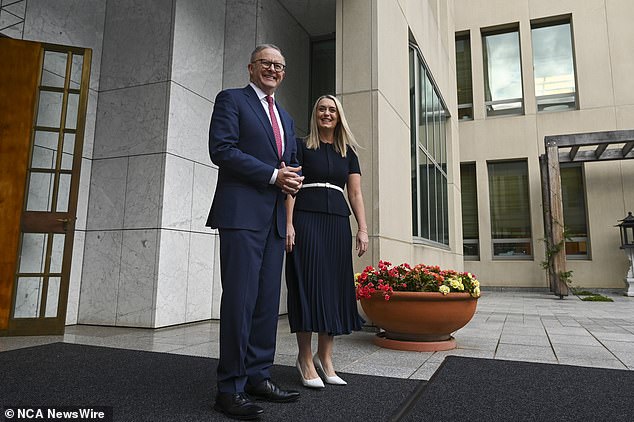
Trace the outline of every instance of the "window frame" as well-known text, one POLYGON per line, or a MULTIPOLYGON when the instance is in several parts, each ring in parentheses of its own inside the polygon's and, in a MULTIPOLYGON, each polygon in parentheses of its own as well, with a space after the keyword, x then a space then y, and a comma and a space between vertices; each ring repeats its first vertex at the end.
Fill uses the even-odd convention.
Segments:
POLYGON ((498 164, 519 163, 523 163, 526 173, 526 204, 528 211, 528 231, 529 237, 521 237, 499 238, 494 238, 494 226, 492 222, 490 225, 491 231, 490 235, 491 241, 491 256, 493 261, 506 261, 510 260, 531 261, 535 259, 535 255, 531 209, 530 180, 530 169, 527 158, 517 158, 519 159, 497 160, 486 161, 487 169, 487 180, 489 192, 489 216, 491 223, 493 220, 493 208, 492 203, 494 196, 491 190, 491 170, 490 166, 498 164), (528 243, 531 254, 520 255, 500 255, 495 253, 495 244, 520 244, 522 243, 528 243))
POLYGON ((462 222, 463 244, 463 259, 467 261, 480 261, 481 254, 480 251, 481 246, 480 241, 479 218, 480 214, 478 204, 478 194, 477 171, 477 166, 476 162, 460 162, 460 177, 461 194, 462 214, 461 218, 462 222), (464 220, 465 222, 464 213, 464 198, 463 169, 468 167, 472 168, 473 180, 473 200, 476 202, 472 205, 475 212, 475 226, 476 238, 465 239, 464 220), (477 255, 466 255, 464 247, 465 244, 473 244, 477 245, 477 255))
POLYGON ((444 100, 419 47, 411 39, 410 33, 409 53, 410 57, 410 125, 411 165, 416 167, 411 169, 412 203, 412 233, 414 243, 449 249, 448 199, 447 148, 447 136, 448 120, 451 116, 444 100), (425 125, 421 126, 421 107, 424 103, 425 110, 425 125), (420 128, 425 127, 425 140, 421 140, 420 128), (424 166, 427 177, 422 178, 421 166, 424 166), (427 206, 426 219, 423 215, 423 204, 427 206), (432 199, 438 206, 432 207, 432 199), (431 98, 431 107, 426 106, 431 98), (422 201, 422 196, 426 197, 427 201, 422 201), (422 186, 423 180, 426 185, 422 186))
POLYGON ((570 40, 572 65, 574 88, 574 92, 570 93, 557 94, 545 96, 538 96, 536 90, 537 84, 535 81, 535 70, 533 74, 536 113, 546 113, 570 111, 579 110, 579 99, 578 90, 579 86, 577 76, 577 72, 575 46, 574 28, 571 14, 567 14, 532 20, 530 22, 532 61, 533 69, 535 69, 535 47, 533 39, 533 30, 538 29, 563 25, 569 25, 570 33, 570 40), (574 105, 565 109, 553 110, 540 110, 540 98, 542 101, 546 98, 551 99, 570 97, 571 95, 574 99, 574 105))
POLYGON ((465 121, 474 120, 473 89, 473 68, 471 44, 471 34, 469 30, 457 32, 455 35, 456 68, 456 85, 457 89, 458 121, 465 121), (461 87, 459 74, 461 73, 458 64, 458 42, 464 42, 468 48, 468 53, 465 53, 465 63, 468 63, 467 69, 463 69, 464 74, 468 76, 468 81, 469 87, 464 87, 464 89, 470 92, 471 99, 471 103, 460 103, 460 95, 461 87), (461 110, 466 110, 468 110, 467 115, 461 118, 462 113, 461 110))
POLYGON ((517 22, 491 28, 481 28, 480 32, 481 38, 483 66, 483 80, 484 98, 485 114, 486 118, 492 118, 510 116, 517 116, 525 114, 525 99, 526 95, 524 91, 523 80, 524 76, 522 62, 521 34, 519 22, 517 22), (519 84, 522 96, 497 100, 491 99, 487 101, 487 88, 490 84, 488 68, 489 58, 489 54, 487 47, 486 38, 492 36, 501 35, 515 33, 517 34, 519 80, 519 84), (512 104, 517 102, 521 106, 507 109, 493 110, 493 106, 504 104, 512 104))
MULTIPOLYGON (((569 254, 566 252, 566 260, 587 261, 592 259, 590 235, 590 230, 588 214, 588 207, 586 183, 585 166, 581 163, 562 163, 560 166, 560 178, 561 176, 561 169, 570 168, 578 168, 580 171, 581 185, 581 189, 583 197, 584 212, 585 216, 586 236, 573 236, 569 238, 572 242, 586 241, 586 255, 578 254, 569 254)), ((562 191, 562 210, 564 214, 564 229, 566 226, 565 213, 566 215, 564 196, 564 184, 562 179, 561 183, 562 191)), ((566 243, 568 243, 568 239, 564 239, 566 243)))

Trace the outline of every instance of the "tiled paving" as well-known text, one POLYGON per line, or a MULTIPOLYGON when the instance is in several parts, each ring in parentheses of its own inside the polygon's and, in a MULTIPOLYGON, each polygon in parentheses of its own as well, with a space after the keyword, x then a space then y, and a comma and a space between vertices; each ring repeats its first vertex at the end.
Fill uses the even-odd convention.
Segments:
MULTIPOLYGON (((371 329, 336 338, 334 360, 338 371, 345 372, 417 379, 429 379, 446 356, 451 355, 597 367, 614 368, 626 370, 634 369, 634 299, 623 296, 618 292, 606 293, 614 302, 584 302, 574 295, 561 300, 546 291, 484 290, 475 315, 468 325, 454 334, 458 345, 455 350, 440 352, 407 352, 379 348, 372 343, 374 333, 371 329)), ((25 337, 0 337, 0 351, 15 349, 57 341, 218 358, 218 321, 204 322, 153 330, 145 329, 87 326, 68 326, 64 336, 25 337)), ((296 354, 295 336, 289 332, 287 319, 280 317, 275 364, 294 365, 296 354)))

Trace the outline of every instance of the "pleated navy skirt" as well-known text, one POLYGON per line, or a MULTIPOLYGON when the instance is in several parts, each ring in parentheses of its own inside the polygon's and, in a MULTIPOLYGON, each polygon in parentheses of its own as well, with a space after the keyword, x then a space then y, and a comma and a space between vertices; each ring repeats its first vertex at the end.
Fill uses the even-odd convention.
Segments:
POLYGON ((291 332, 314 332, 335 335, 347 334, 360 330, 364 321, 358 313, 352 264, 352 238, 349 217, 321 213, 296 210, 293 217, 293 222, 296 234, 294 250, 286 256, 286 280, 288 292, 287 300, 289 321, 291 332))

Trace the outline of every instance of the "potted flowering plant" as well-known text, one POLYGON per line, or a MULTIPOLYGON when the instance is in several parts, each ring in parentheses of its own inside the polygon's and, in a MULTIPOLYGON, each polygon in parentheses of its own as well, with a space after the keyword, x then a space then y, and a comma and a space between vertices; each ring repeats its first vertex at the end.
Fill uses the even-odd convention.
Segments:
POLYGON ((355 282, 357 299, 369 298, 376 292, 380 292, 385 300, 389 300, 394 291, 413 292, 438 292, 444 295, 453 292, 469 293, 473 297, 477 299, 480 295, 480 285, 475 276, 467 272, 459 272, 452 270, 441 270, 439 266, 420 264, 413 267, 406 263, 394 266, 389 262, 380 260, 377 268, 368 265, 362 272, 355 275, 355 282))
POLYGON ((455 339, 451 335, 469 322, 475 313, 477 301, 481 294, 479 282, 473 274, 466 272, 458 272, 450 269, 444 270, 437 266, 418 264, 413 267, 406 263, 395 266, 386 261, 379 261, 377 268, 368 265, 361 273, 355 275, 356 295, 364 311, 371 321, 383 330, 376 335, 375 343, 383 347, 402 350, 428 351, 449 350, 456 347, 455 339))

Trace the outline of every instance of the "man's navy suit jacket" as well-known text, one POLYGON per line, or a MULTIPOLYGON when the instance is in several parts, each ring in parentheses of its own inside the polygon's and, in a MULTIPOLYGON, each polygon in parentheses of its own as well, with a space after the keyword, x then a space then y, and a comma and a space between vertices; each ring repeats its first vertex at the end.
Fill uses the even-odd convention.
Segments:
POLYGON ((279 159, 271 123, 256 93, 251 86, 240 89, 230 89, 222 91, 217 95, 211 121, 209 143, 210 156, 213 163, 219 167, 216 189, 207 224, 210 228, 231 229, 263 230, 276 220, 277 232, 280 237, 286 237, 286 214, 284 206, 285 194, 276 186, 269 183, 274 170, 283 161, 286 166, 297 166, 295 133, 292 118, 276 103, 284 133, 284 141, 285 147, 283 157, 279 159))

